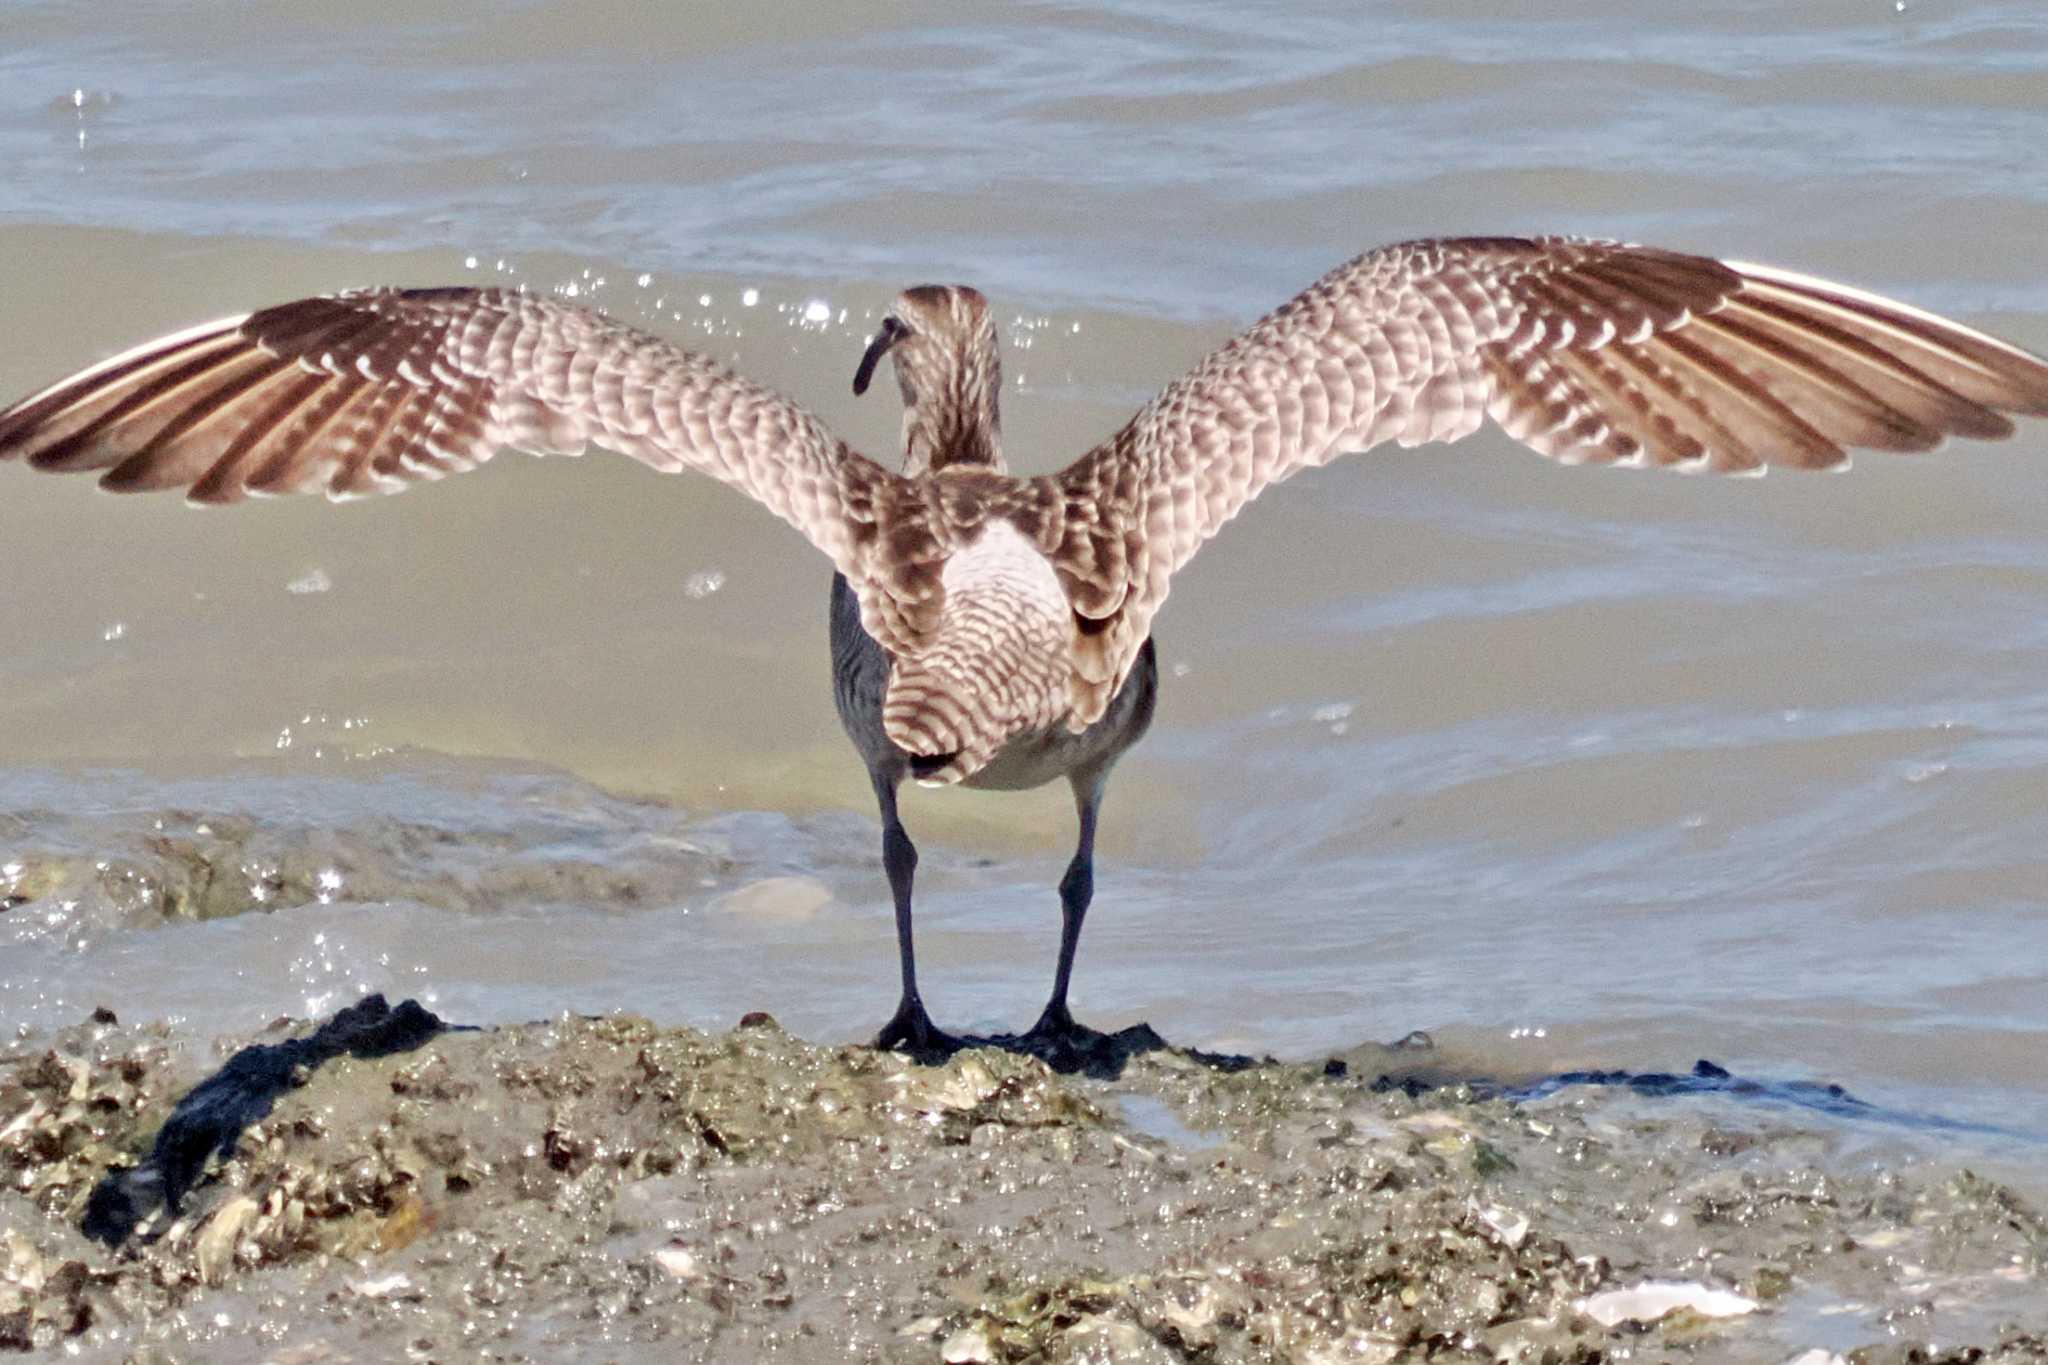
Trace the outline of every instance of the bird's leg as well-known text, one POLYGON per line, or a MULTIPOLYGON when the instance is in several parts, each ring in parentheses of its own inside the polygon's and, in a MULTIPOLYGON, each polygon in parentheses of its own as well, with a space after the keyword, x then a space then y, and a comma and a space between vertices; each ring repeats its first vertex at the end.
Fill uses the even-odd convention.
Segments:
POLYGON ((898 777, 878 772, 871 774, 882 820, 884 866, 894 903, 901 972, 902 992, 897 1010, 875 1039, 878 1050, 900 1049, 920 1058, 943 1056, 959 1049, 960 1041, 938 1030, 931 1022, 916 985, 912 921, 912 887, 918 855, 898 816, 896 790, 898 777))
POLYGON ((1053 993, 1026 1038, 1080 1041, 1098 1036, 1095 1031, 1075 1023, 1069 1011, 1067 997, 1078 941, 1093 892, 1093 848, 1099 804, 1107 775, 1103 773, 1075 773, 1071 777, 1079 820, 1078 846, 1059 884, 1062 916, 1062 931, 1053 993))

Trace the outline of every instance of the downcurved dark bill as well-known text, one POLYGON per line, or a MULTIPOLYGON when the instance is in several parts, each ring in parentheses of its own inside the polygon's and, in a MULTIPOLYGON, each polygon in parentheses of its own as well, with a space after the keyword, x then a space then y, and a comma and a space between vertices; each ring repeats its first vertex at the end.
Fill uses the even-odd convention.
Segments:
POLYGON ((894 317, 884 317, 879 329, 862 357, 853 380, 853 392, 855 396, 863 396, 871 382, 874 371, 883 356, 907 333, 908 329, 894 317))

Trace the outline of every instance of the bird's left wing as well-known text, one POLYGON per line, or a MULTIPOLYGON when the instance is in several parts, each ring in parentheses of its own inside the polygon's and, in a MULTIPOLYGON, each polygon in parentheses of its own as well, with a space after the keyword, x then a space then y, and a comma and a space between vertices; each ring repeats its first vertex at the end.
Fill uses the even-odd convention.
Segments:
POLYGON ((163 337, 92 367, 0 411, 0 459, 21 458, 42 469, 98 471, 102 487, 117 491, 182 488, 195 503, 225 503, 251 495, 323 491, 335 499, 395 490, 476 467, 507 446, 545 454, 580 454, 590 443, 613 449, 663 471, 695 470, 737 487, 802 532, 863 587, 880 504, 901 503, 898 477, 850 450, 799 404, 713 361, 586 308, 499 289, 448 288, 416 290, 375 289, 300 300, 163 337))

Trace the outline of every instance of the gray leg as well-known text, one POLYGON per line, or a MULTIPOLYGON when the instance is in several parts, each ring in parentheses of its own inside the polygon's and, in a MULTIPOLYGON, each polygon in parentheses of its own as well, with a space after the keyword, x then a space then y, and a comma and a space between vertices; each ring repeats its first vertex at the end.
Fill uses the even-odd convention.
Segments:
POLYGON ((1079 834, 1076 851, 1059 884, 1062 915, 1062 931, 1053 993, 1030 1033, 1034 1036, 1072 1036, 1078 1033, 1092 1033, 1073 1022, 1067 1003, 1071 974, 1081 931, 1093 895, 1093 847, 1099 806, 1106 779, 1105 773, 1075 774, 1071 777, 1079 820, 1079 834))
POLYGON ((883 1050, 900 1048, 918 1056, 941 1055, 957 1049, 959 1042, 932 1026, 916 984, 912 920, 912 885, 918 859, 916 851, 898 816, 896 791, 900 776, 875 771, 870 773, 880 809, 883 837, 883 860, 894 903, 901 972, 902 993, 895 1013, 878 1035, 874 1046, 883 1050))

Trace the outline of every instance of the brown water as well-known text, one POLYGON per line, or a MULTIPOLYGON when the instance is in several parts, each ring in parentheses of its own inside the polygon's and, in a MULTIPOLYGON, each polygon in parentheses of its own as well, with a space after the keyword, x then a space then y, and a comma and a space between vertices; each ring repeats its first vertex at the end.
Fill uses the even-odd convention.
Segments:
MULTIPOLYGON (((1585 1, 1502 19, 1448 3, 1376 7, 1353 18, 1302 6, 909 7, 826 19, 777 3, 706 33, 621 4, 472 16, 457 6, 250 13, 224 47, 212 7, 158 5, 112 30, 68 7, 0 0, 1 389, 11 396, 150 334, 260 303, 360 282, 512 282, 574 294, 710 350, 798 396, 866 451, 890 451, 893 404, 847 391, 862 341, 895 288, 922 279, 970 278, 995 296, 1009 343, 1006 443, 1020 471, 1057 468, 1237 326, 1349 253, 1418 232, 1574 228, 1782 263, 1901 294, 2048 351, 2048 20, 2027 3, 1735 5, 1692 20, 1585 1)), ((1158 728, 1112 783, 1076 1008, 1103 1025, 1147 1018, 1177 1041, 1304 1055, 1424 1028, 1504 1071, 1718 1062, 1759 1076, 1828 1078, 1894 1107, 2048 1136, 2048 627, 2048 424, 2009 444, 1861 463, 1852 475, 1727 482, 1554 468, 1499 438, 1340 462, 1267 496, 1189 567, 1157 625, 1167 679, 1158 728)), ((867 1032, 893 1001, 893 949, 866 785, 827 700, 824 561, 735 494, 605 457, 551 464, 511 457, 454 484, 338 509, 313 500, 204 513, 8 469, 0 515, 12 590, 0 597, 0 804, 13 850, 146 860, 154 823, 240 814, 338 850, 330 902, 155 929, 102 892, 54 894, 0 916, 0 1017, 41 1026, 98 1003, 238 1030, 369 987, 430 995, 447 1014, 480 1020, 621 1007, 708 1025, 763 1007, 811 1037, 867 1032)), ((1049 979, 1071 812, 1056 789, 1023 797, 916 793, 905 813, 924 845, 920 944, 935 1012, 965 1027, 1027 1023, 1049 979)))

